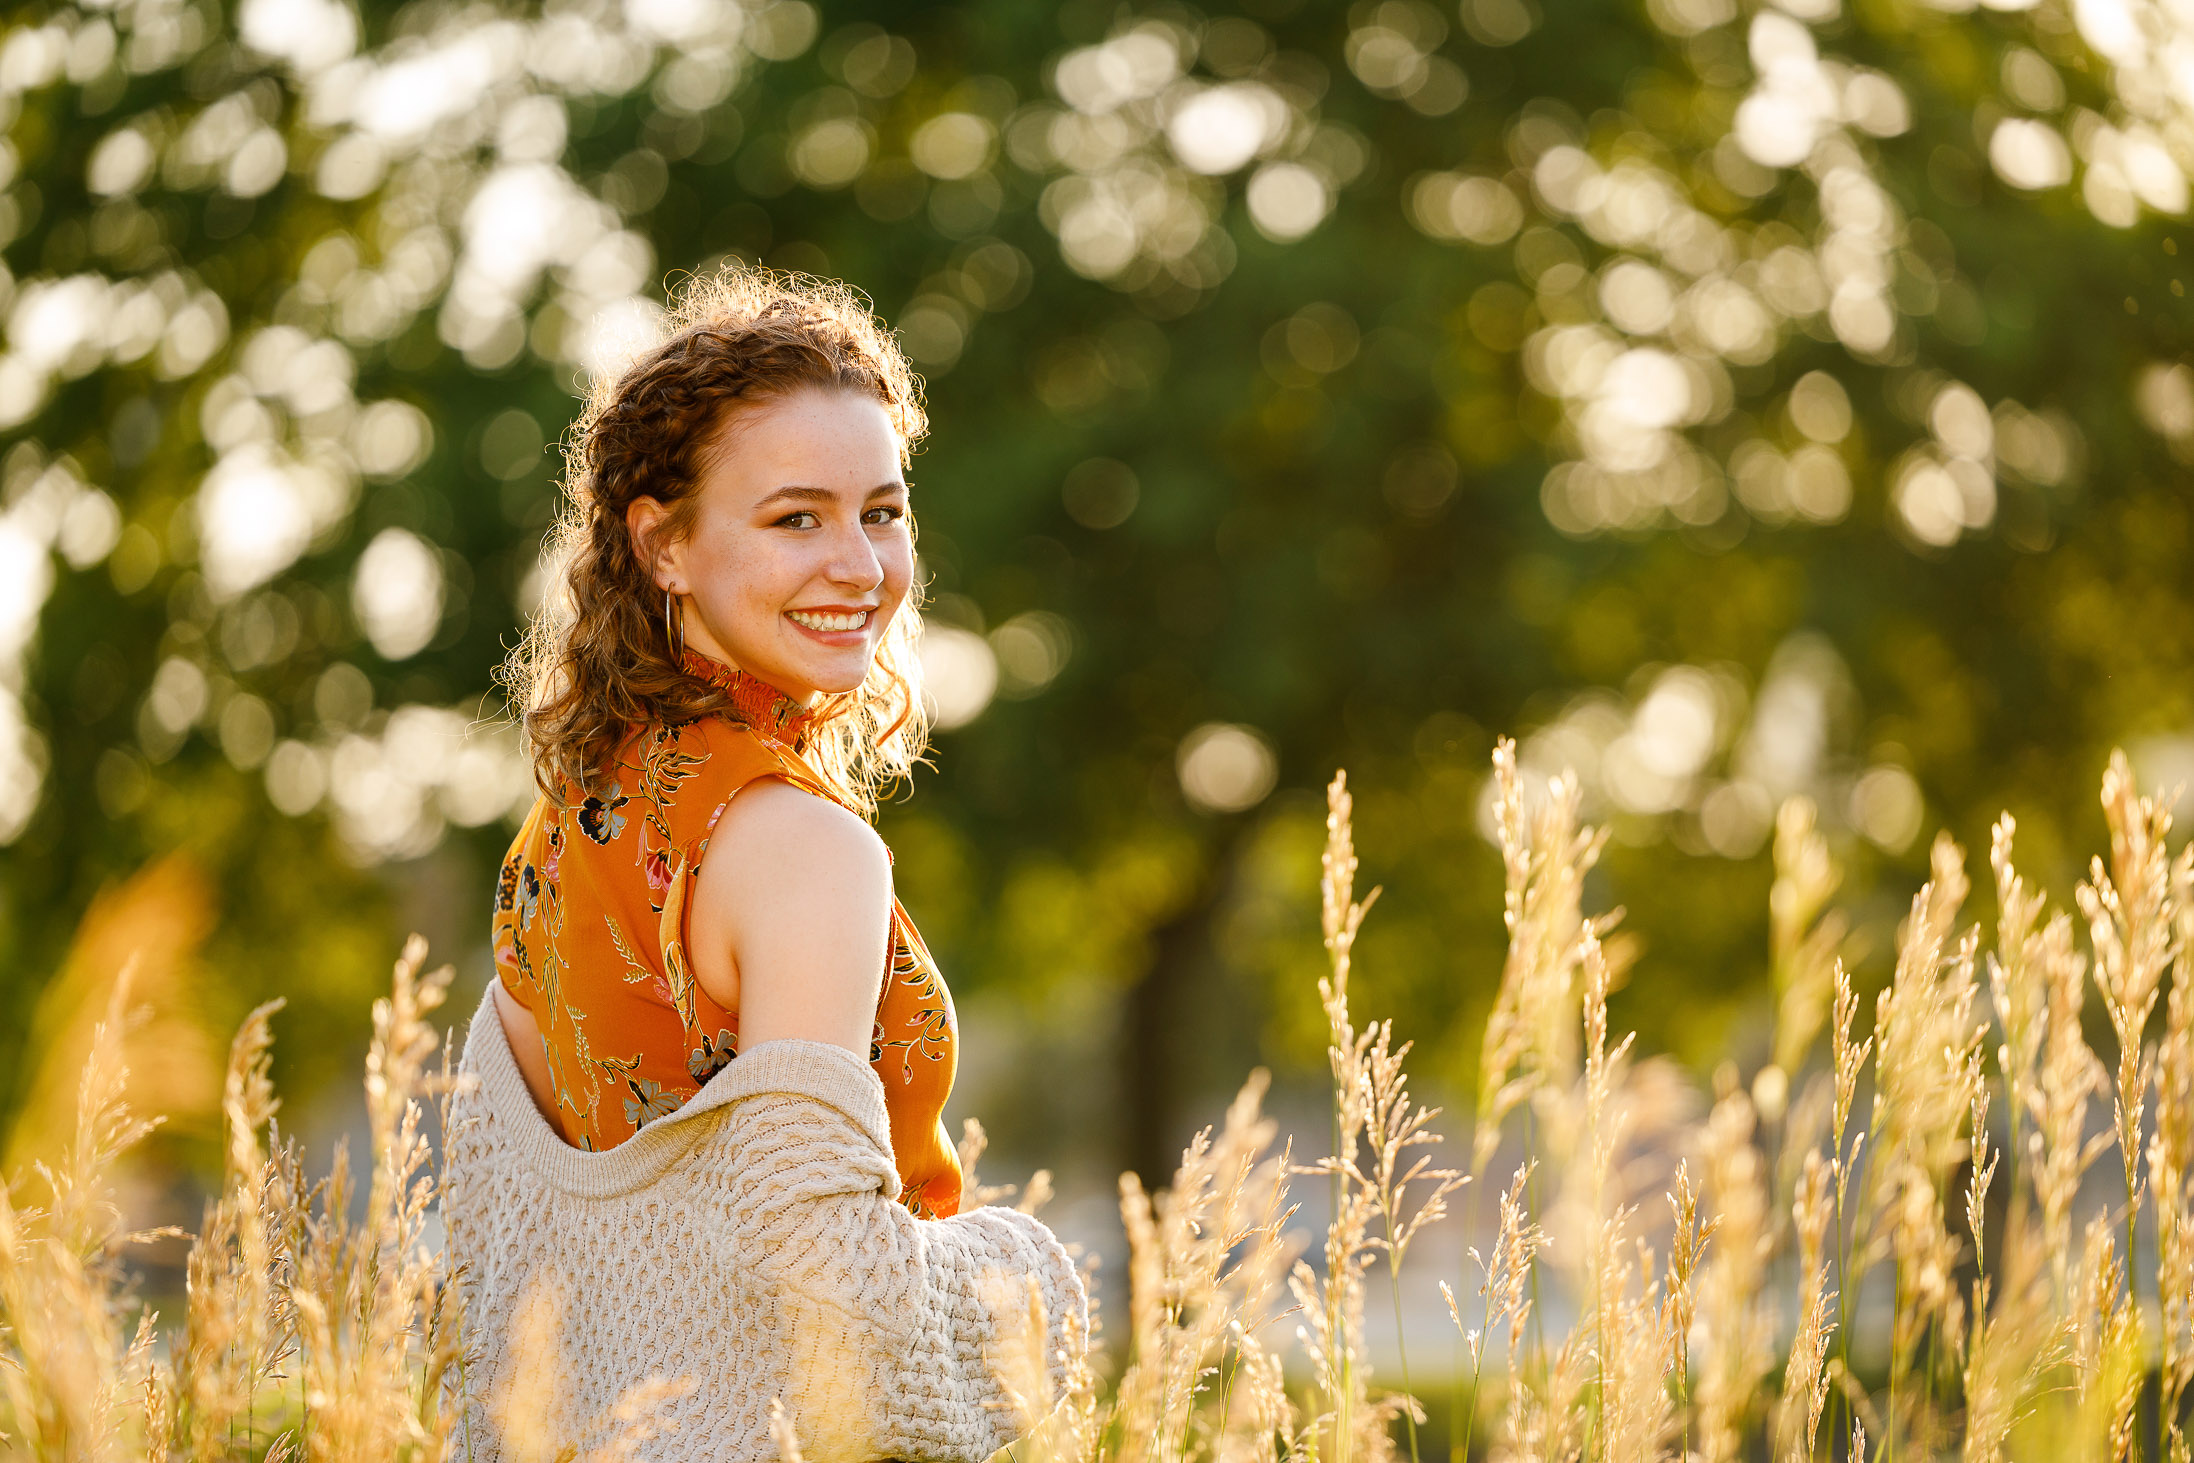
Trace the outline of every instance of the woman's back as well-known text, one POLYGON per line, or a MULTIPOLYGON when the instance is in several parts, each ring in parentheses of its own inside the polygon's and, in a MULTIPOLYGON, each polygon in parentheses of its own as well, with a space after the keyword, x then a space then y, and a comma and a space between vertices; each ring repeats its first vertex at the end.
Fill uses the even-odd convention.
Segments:
MULTIPOLYGON (((695 975, 689 936, 696 890, 711 840, 734 796, 757 779, 774 778, 826 799, 830 792, 795 750, 805 717, 788 699, 753 677, 688 656, 688 668, 719 683, 730 696, 733 714, 642 728, 619 749, 609 776, 561 809, 540 799, 514 841, 497 885, 493 943, 502 983, 539 1030, 553 1101, 543 1103, 567 1143, 595 1152, 611 1148, 691 1097, 738 1052, 738 1011, 713 999, 695 975)), ((940 1117, 956 1071, 956 1028, 950 996, 911 921, 894 899, 881 995, 868 1056, 884 1084, 904 1203, 918 1216, 933 1217, 957 1211, 961 1172, 940 1117)))

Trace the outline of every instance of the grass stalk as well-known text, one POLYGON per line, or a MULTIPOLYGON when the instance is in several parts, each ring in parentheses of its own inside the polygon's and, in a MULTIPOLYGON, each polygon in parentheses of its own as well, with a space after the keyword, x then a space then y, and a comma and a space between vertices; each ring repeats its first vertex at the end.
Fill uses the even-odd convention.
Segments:
MULTIPOLYGON (((1488 1034, 1470 1169, 1482 1175, 1518 1106, 1525 1152, 1498 1200, 1472 1328, 1442 1279, 1455 1334, 1449 1463, 1471 1463, 1482 1423, 1495 1456, 1619 1463, 1685 1458, 1810 1463, 1825 1415, 1834 1451, 1888 1463, 1954 1446, 1968 1463, 2032 1456, 2181 1459, 2194 1348, 2194 852, 2172 857, 2162 802, 2137 796, 2120 758, 2103 782, 2111 847, 2078 889, 2079 920, 2050 912, 2012 867, 2012 822, 1996 825, 1994 949, 1956 921, 1966 891, 1956 845, 1938 840, 1865 1039, 1855 1031, 1860 1003, 1831 943, 1824 844, 1797 814, 1777 828, 1778 1082, 1717 1080, 1711 1109, 1657 1118, 1649 1067, 1606 1038, 1616 947, 1582 908, 1580 882, 1601 841, 1559 777, 1528 818, 1511 744, 1495 762, 1510 949, 1488 1034), (1676 1237, 1664 1266, 1625 1237, 1637 1175, 1660 1154, 1706 1160, 1701 1193, 1678 1163, 1670 1196, 1676 1237), (1793 1275, 1799 1322, 1776 1393, 1771 1294, 1793 1275), (2126 1207, 2097 1213, 2080 1178, 2115 1146, 2126 1207), (1824 1002, 1831 1019, 1833 1102, 1802 1082, 1824 1002), (2090 977, 2116 1038, 2107 1067, 2081 1034, 2090 977), (1881 1392, 1858 1390, 1851 1359, 1886 1339, 1891 1367, 1881 1392), (1860 1334, 1869 1277, 1892 1299, 1886 1337, 1860 1334), (1549 1269, 1541 1217, 1587 1237, 1549 1269), (1991 1251, 1987 1206, 2004 1159, 2012 1181, 1991 1251), (2108 1094, 2111 1119, 2089 1135, 2088 1107, 2108 1094), (1962 1162, 1966 1236, 1950 1219, 1962 1162), (1871 1060, 1872 1110, 1854 1113, 1871 1060), (2167 990, 2163 1040, 2146 1039, 2167 990), (1499 1340, 1506 1379, 1484 1365, 1499 1340)), ((129 1001, 120 981, 77 1093, 76 1117, 0 1195, 0 1462, 260 1459, 271 1448, 317 1459, 472 1457, 470 1359, 453 1280, 424 1246, 432 1153, 421 1130, 433 1012, 447 984, 410 947, 374 1017, 367 1150, 313 1182, 275 1127, 265 1059, 271 1011, 255 1012, 230 1052, 222 1180, 191 1254, 191 1305, 163 1335, 130 1295, 119 1174, 148 1126, 119 1103, 129 1001)), ((1329 791, 1324 899, 1330 1150, 1305 1169, 1272 1148, 1261 1074, 1188 1149, 1169 1189, 1122 1188, 1131 1245, 1128 1361, 1107 1398, 1084 1368, 1069 1444, 1022 1447, 1026 1463, 1391 1463, 1423 1463, 1401 1273, 1411 1244, 1466 1176, 1431 1166, 1437 1112, 1413 1103, 1390 1022, 1358 1020, 1349 1003, 1354 940, 1377 891, 1358 901, 1350 799, 1340 778, 1329 791), (1375 1389, 1363 1328, 1370 1264, 1385 1258, 1401 1390, 1375 1389), (1288 1177, 1322 1173, 1332 1203, 1321 1270, 1295 1259, 1288 1177), (1309 1407, 1288 1391, 1278 1345, 1261 1338, 1284 1285, 1315 1375, 1309 1407)))

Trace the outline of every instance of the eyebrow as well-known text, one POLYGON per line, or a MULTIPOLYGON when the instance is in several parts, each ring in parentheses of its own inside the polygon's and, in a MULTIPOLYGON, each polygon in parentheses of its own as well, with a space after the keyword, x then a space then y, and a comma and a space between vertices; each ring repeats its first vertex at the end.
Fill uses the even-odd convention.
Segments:
MULTIPOLYGON (((759 501, 756 507, 767 507, 782 501, 817 502, 835 502, 838 495, 829 489, 802 485, 787 485, 776 490, 759 501)), ((870 501, 899 492, 905 492, 909 485, 902 481, 896 480, 875 486, 866 495, 864 501, 870 501)))

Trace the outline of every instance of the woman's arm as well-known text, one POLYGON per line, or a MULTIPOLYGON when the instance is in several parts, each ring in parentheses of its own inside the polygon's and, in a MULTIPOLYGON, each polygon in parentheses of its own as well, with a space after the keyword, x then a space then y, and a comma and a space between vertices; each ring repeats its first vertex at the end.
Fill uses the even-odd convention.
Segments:
POLYGON ((772 1039, 793 1038, 833 1043, 866 1060, 888 951, 891 885, 888 855, 876 833, 853 812, 775 779, 753 781, 731 800, 709 841, 688 919, 689 950, 697 983, 718 1004, 738 1013, 741 1051, 772 1039))
POLYGON ((880 1082, 866 1061, 830 1044, 780 1039, 747 1050, 718 1081, 739 1080, 713 1161, 737 1180, 728 1195, 735 1244, 757 1286, 741 1315, 777 1368, 761 1385, 783 1399, 810 1463, 858 1463, 879 1458, 978 1463, 1022 1434, 1063 1396, 1071 1360, 1087 1348, 1087 1297, 1072 1259, 1047 1228, 1031 1216, 989 1206, 937 1221, 917 1219, 898 1203, 880 1082))
POLYGON ((511 994, 498 973, 492 982, 493 998, 505 1039, 536 1108, 553 1127, 557 1124, 554 1084, 538 1025, 530 1011, 511 994))
POLYGON ((917 1220, 901 1203, 881 1085, 867 1057, 889 947, 890 862, 875 832, 850 811, 778 781, 755 781, 733 798, 712 834, 689 919, 689 947, 702 989, 740 1014, 739 1057, 721 1077, 748 1091, 728 1112, 722 1161, 736 1178, 737 1246, 764 1285, 756 1319, 772 1331, 771 1353, 786 1358, 782 1395, 811 1463, 852 1463, 878 1457, 979 1463, 1023 1431, 999 1378, 1027 1371, 1017 1351, 1038 1350, 1037 1368, 1055 1398, 1069 1357, 1086 1347, 1087 1299, 1074 1265, 1052 1233, 1033 1217, 989 1207, 941 1220, 917 1220), (1042 1335, 1026 1334, 1031 1281, 1044 1311, 1042 1335))

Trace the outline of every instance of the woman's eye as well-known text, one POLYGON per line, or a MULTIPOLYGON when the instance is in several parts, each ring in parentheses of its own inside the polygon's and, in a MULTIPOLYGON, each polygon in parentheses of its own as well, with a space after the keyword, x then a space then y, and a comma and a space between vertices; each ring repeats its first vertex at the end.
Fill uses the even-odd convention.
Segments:
POLYGON ((802 510, 785 516, 778 521, 777 526, 803 528, 812 526, 819 521, 813 512, 802 510))
POLYGON ((887 524, 905 518, 905 509, 890 505, 883 505, 870 510, 866 516, 872 523, 887 524))

